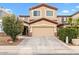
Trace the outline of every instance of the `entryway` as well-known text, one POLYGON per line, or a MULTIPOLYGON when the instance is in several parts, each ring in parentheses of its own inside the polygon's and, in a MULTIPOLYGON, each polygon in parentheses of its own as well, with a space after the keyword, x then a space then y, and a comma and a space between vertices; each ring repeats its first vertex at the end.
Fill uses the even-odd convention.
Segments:
POLYGON ((22 35, 24 35, 28 36, 29 34, 28 26, 24 26, 24 29, 22 35))

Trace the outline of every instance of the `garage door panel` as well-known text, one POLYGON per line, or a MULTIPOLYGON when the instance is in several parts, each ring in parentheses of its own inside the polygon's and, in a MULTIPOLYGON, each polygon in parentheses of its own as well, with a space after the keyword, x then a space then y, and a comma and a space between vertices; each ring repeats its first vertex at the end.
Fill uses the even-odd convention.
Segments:
POLYGON ((54 32, 53 28, 48 27, 50 28, 48 28, 44 27, 46 28, 40 27, 42 28, 33 28, 32 31, 32 36, 54 36, 54 32))

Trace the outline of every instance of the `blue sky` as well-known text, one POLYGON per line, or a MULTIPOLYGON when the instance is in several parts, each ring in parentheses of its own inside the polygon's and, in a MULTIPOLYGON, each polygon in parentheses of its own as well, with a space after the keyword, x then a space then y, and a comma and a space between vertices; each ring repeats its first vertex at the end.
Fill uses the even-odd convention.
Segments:
MULTIPOLYGON (((0 3, 0 7, 3 7, 7 9, 7 11, 9 11, 17 15, 29 15, 29 8, 32 8, 30 7, 38 5, 38 3, 0 3)), ((79 11, 79 3, 49 3, 50 6, 54 6, 54 7, 58 8, 57 13, 57 15, 70 15, 78 11, 79 11)))

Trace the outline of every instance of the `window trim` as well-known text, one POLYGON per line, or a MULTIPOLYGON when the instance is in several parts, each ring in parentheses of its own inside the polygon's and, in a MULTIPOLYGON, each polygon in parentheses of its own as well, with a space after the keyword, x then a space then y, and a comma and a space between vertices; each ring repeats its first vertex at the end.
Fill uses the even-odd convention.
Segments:
POLYGON ((46 16, 53 16, 53 11, 47 10, 46 12, 46 16), (52 12, 52 15, 48 15, 48 12, 52 12))
POLYGON ((34 10, 33 12, 33 16, 40 16, 40 12, 39 10, 34 10), (36 12, 34 11, 39 12, 39 15, 34 15, 34 12, 36 12))

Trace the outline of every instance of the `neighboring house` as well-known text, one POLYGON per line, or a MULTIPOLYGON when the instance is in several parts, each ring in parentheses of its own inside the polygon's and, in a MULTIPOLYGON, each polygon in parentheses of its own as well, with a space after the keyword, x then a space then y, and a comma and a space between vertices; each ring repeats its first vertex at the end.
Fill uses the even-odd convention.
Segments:
POLYGON ((76 21, 79 17, 79 11, 75 12, 74 14, 70 15, 64 15, 66 16, 62 15, 59 15, 57 16, 58 20, 58 22, 60 22, 65 26, 63 27, 69 26, 68 21, 69 18, 72 18, 73 19, 72 23, 75 23, 76 21))
POLYGON ((37 37, 35 36, 56 36, 57 32, 57 28, 63 24, 66 25, 68 17, 69 18, 70 17, 74 18, 78 18, 79 16, 79 12, 76 13, 72 15, 68 16, 69 15, 65 16, 64 15, 60 16, 62 15, 57 15, 57 13, 56 13, 58 9, 56 7, 50 6, 47 4, 42 4, 35 6, 29 9, 30 15, 28 16, 21 15, 19 16, 19 20, 23 20, 24 22, 24 30, 23 35, 28 35, 37 37))

